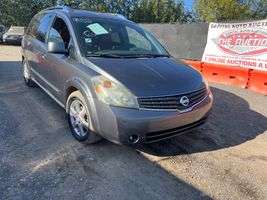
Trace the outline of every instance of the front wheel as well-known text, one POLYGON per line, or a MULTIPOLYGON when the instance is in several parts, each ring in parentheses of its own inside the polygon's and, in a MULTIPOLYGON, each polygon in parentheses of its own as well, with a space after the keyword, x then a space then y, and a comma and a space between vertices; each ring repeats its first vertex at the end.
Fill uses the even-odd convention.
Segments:
POLYGON ((68 98, 66 108, 67 115, 68 121, 72 134, 77 141, 87 144, 92 144, 97 142, 101 140, 101 137, 99 136, 90 129, 92 125, 91 124, 89 110, 86 103, 84 98, 80 92, 78 91, 74 91, 68 98))
POLYGON ((30 67, 26 61, 24 59, 22 63, 23 67, 23 76, 25 84, 29 87, 35 87, 36 85, 31 78, 31 72, 30 67))

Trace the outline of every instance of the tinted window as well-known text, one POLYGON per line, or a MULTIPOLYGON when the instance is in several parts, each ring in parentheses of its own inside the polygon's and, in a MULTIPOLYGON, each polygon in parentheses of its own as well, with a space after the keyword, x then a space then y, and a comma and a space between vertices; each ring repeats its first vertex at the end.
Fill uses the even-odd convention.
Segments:
POLYGON ((29 33, 27 34, 31 35, 36 38, 37 34, 38 26, 39 28, 40 21, 43 16, 44 15, 39 15, 35 16, 31 23, 29 29, 29 33))
POLYGON ((41 42, 45 42, 46 36, 47 33, 50 25, 52 21, 52 15, 50 14, 49 14, 42 16, 42 18, 40 20, 39 25, 35 34, 36 39, 40 40, 41 42))
POLYGON ((31 34, 32 26, 33 26, 34 18, 33 18, 29 24, 27 29, 26 34, 31 34))
POLYGON ((35 15, 31 20, 27 28, 26 33, 26 34, 31 35, 32 29, 37 16, 35 15))
POLYGON ((48 42, 57 42, 55 43, 60 42, 64 43, 62 42, 64 42, 60 34, 56 29, 52 28, 51 28, 48 40, 48 42))
POLYGON ((70 39, 70 34, 68 28, 66 24, 61 18, 57 17, 53 24, 51 29, 49 35, 48 41, 51 42, 63 42, 65 44, 65 48, 68 48, 69 43, 70 39))

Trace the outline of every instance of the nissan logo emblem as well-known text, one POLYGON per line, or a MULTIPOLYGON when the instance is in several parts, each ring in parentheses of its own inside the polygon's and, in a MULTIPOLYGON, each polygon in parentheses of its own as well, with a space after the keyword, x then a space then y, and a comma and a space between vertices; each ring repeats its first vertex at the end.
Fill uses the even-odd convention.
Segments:
POLYGON ((184 96, 182 96, 180 100, 180 103, 185 107, 189 105, 189 101, 190 102, 188 97, 184 96))

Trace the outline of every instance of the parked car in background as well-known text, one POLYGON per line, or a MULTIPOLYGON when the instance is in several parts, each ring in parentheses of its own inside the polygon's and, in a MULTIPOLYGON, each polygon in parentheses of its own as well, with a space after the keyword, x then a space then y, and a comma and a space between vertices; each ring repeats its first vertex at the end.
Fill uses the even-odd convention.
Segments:
POLYGON ((6 44, 16 44, 20 45, 22 40, 22 38, 24 34, 26 29, 25 27, 15 26, 11 26, 7 32, 5 34, 4 32, 3 38, 3 42, 6 44))
POLYGON ((4 42, 3 41, 3 36, 6 31, 6 27, 4 25, 0 25, 0 43, 4 42))
POLYGON ((120 15, 79 10, 73 10, 68 7, 55 7, 43 10, 34 17, 30 23, 22 42, 22 61, 24 81, 27 86, 38 85, 60 105, 64 108, 67 114, 70 128, 74 137, 79 141, 85 143, 95 143, 103 137, 113 142, 121 144, 140 144, 153 142, 172 137, 195 128, 205 123, 208 117, 213 104, 213 96, 206 81, 198 71, 179 60, 172 57, 152 35, 138 25, 120 15))

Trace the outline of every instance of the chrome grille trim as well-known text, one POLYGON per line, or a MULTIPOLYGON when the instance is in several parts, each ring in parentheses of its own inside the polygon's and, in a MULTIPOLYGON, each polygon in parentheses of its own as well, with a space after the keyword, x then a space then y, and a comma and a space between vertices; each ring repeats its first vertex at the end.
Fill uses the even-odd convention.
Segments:
POLYGON ((193 92, 185 93, 181 94, 164 96, 150 97, 141 97, 137 98, 139 104, 140 110, 161 111, 177 111, 181 113, 190 111, 196 106, 205 100, 208 95, 208 91, 207 88, 202 88, 193 92), (181 105, 180 100, 182 96, 186 96, 189 98, 190 102, 188 106, 185 106, 181 105))

